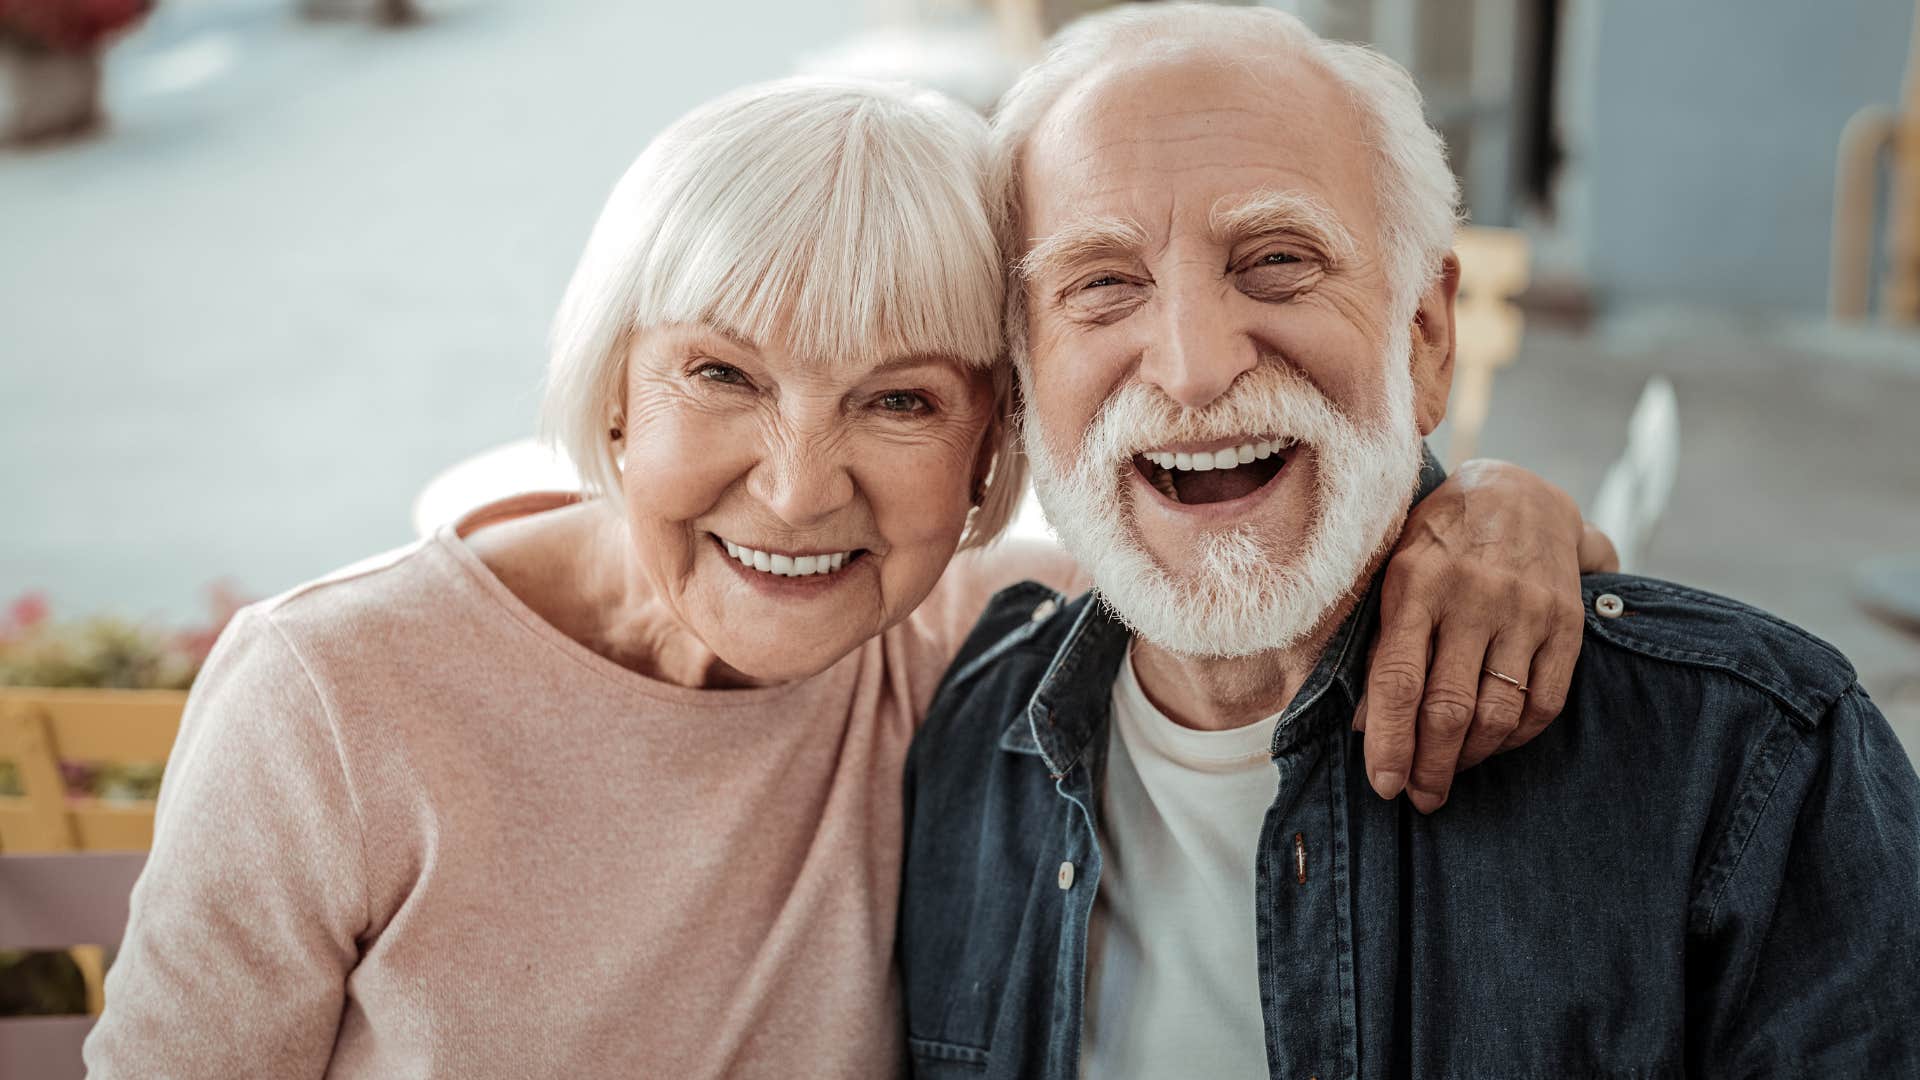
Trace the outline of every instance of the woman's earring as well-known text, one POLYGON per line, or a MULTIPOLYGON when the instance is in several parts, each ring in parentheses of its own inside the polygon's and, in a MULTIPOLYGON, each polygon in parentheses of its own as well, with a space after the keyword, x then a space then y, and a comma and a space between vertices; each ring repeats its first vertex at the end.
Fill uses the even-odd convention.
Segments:
POLYGON ((614 426, 609 429, 609 435, 610 441, 618 442, 623 439, 624 433, 622 427, 614 426))

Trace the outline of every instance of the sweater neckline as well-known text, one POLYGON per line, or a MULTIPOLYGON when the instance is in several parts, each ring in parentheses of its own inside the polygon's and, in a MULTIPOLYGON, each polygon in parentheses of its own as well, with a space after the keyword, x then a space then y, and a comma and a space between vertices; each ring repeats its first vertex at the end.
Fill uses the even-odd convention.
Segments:
POLYGON ((859 663, 860 653, 874 645, 873 641, 865 642, 826 670, 807 678, 768 686, 727 689, 686 687, 651 677, 625 667, 584 646, 544 619, 501 582, 463 539, 476 529, 510 519, 562 507, 580 501, 577 493, 541 492, 518 495, 480 507, 454 522, 440 527, 432 537, 433 545, 449 555, 486 596, 531 635, 556 652, 622 690, 684 707, 726 710, 781 701, 817 684, 836 681, 843 669, 859 663))

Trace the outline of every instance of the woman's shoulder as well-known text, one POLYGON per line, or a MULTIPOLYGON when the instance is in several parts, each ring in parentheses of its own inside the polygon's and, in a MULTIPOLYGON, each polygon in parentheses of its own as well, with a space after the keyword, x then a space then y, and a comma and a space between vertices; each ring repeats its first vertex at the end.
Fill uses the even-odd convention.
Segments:
POLYGON ((298 644, 319 644, 340 639, 389 636, 431 619, 444 619, 450 607, 469 602, 474 583, 444 535, 436 535, 356 562, 257 603, 253 609, 261 619, 298 644))
POLYGON ((370 711, 387 716, 397 703, 436 693, 488 668, 515 639, 506 603, 492 594, 500 588, 454 535, 446 531, 352 564, 252 605, 223 635, 249 647, 237 653, 256 660, 221 673, 209 670, 195 685, 214 675, 220 678, 222 692, 284 680, 291 669, 311 687, 311 693, 344 718, 370 711), (283 653, 291 665, 260 665, 259 659, 283 653))
POLYGON ((418 633, 430 627, 478 622, 507 608, 507 591, 467 537, 485 529, 488 537, 548 517, 577 503, 575 496, 542 492, 513 497, 475 508, 455 522, 411 543, 362 559, 261 602, 261 614, 300 645, 383 639, 389 645, 419 643, 418 633))

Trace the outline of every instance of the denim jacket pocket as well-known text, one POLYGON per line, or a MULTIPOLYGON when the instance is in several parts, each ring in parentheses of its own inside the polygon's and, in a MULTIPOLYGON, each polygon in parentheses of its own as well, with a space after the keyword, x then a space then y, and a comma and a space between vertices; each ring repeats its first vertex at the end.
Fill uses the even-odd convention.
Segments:
POLYGON ((908 1041, 914 1076, 933 1078, 972 1076, 985 1072, 990 1062, 989 1052, 983 1049, 945 1041, 910 1037, 908 1041))

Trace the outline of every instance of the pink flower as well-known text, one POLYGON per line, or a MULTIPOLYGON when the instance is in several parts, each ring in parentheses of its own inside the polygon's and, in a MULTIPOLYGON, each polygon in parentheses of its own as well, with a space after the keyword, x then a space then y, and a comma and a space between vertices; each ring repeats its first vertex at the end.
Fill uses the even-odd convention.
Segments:
POLYGON ((46 620, 50 613, 50 606, 45 594, 40 592, 28 592, 18 597, 9 608, 4 621, 0 623, 0 639, 9 639, 23 634, 46 620))

